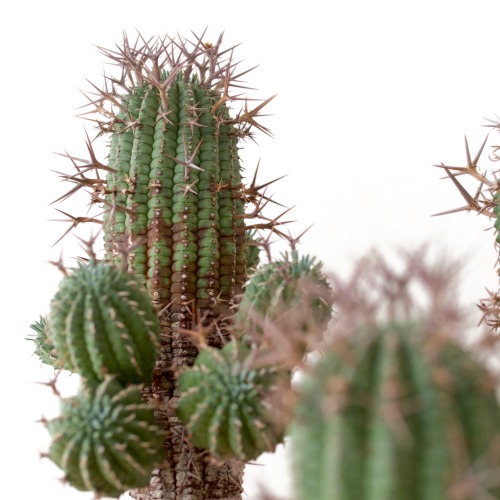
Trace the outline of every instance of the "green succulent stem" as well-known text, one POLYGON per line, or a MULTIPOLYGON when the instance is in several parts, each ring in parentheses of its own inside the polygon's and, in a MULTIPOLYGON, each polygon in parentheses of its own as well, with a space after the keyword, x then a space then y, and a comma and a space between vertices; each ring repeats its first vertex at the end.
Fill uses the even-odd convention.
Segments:
POLYGON ((151 473, 154 467, 160 465, 163 459, 161 439, 161 432, 155 421, 153 409, 142 400, 142 386, 129 384, 126 388, 114 377, 106 377, 98 386, 84 387, 75 397, 62 400, 60 416, 48 422, 47 427, 53 439, 48 455, 65 473, 65 479, 75 488, 111 497, 117 497, 132 487, 145 486, 149 483, 151 473))
POLYGON ((211 451, 221 459, 233 458, 248 461, 255 459, 263 452, 273 452, 277 444, 282 443, 287 420, 279 403, 279 391, 289 384, 289 372, 279 367, 256 368, 252 367, 252 351, 245 345, 235 340, 225 345, 222 350, 210 348, 203 349, 198 356, 193 367, 184 371, 179 378, 179 385, 181 396, 177 409, 177 413, 189 431, 191 441, 194 445, 211 451))
POLYGON ((304 379, 300 391, 292 434, 296 499, 313 498, 320 500, 383 500, 395 498, 403 500, 440 500, 446 498, 481 498, 482 494, 495 498, 500 494, 497 483, 491 480, 491 472, 500 466, 500 413, 493 376, 472 355, 450 339, 423 330, 418 323, 392 323, 359 331, 347 339, 339 339, 331 344, 324 356, 304 379))
MULTIPOLYGON (((239 155, 240 141, 253 135, 254 128, 269 133, 258 121, 259 113, 269 99, 252 109, 246 103, 237 115, 228 105, 243 98, 230 95, 239 78, 230 51, 221 47, 222 36, 213 44, 198 38, 193 42, 180 39, 144 41, 140 36, 134 45, 127 40, 116 50, 100 49, 115 64, 121 66, 121 78, 111 79, 96 100, 92 99, 99 135, 109 136, 109 153, 106 165, 98 161, 89 141, 91 159, 79 166, 81 160, 71 157, 79 174, 66 176, 74 187, 61 200, 82 188, 93 187, 92 202, 103 208, 104 259, 68 273, 52 302, 49 323, 59 366, 80 374, 86 394, 98 389, 111 377, 125 388, 141 385, 144 398, 154 410, 163 457, 151 472, 150 485, 127 483, 120 474, 114 482, 111 463, 118 460, 111 446, 106 463, 92 462, 91 454, 101 449, 100 444, 80 439, 79 462, 73 457, 76 447, 58 448, 50 454, 77 487, 115 495, 124 486, 131 487, 131 496, 137 499, 172 499, 241 498, 244 461, 274 446, 274 433, 258 436, 257 421, 232 403, 218 407, 214 419, 222 433, 229 427, 231 454, 195 437, 192 443, 176 409, 181 393, 178 376, 187 377, 191 366, 196 374, 199 338, 208 350, 220 350, 234 337, 234 315, 240 303, 249 274, 258 263, 257 238, 245 223, 248 202, 258 205, 252 216, 263 219, 259 227, 275 230, 277 223, 265 218, 258 207, 265 198, 254 184, 247 190, 239 155), (246 418, 245 432, 238 434, 232 418, 246 418), (79 472, 75 468, 90 463, 79 472)), ((260 408, 258 398, 264 392, 258 380, 265 374, 253 374, 246 382, 251 409, 260 408)), ((73 405, 82 406, 83 396, 62 408, 66 414, 73 405)), ((68 419, 62 417, 49 427, 65 426, 68 419)), ((39 352, 43 342, 40 332, 36 341, 39 352)), ((202 352, 199 364, 208 355, 202 352)), ((95 221, 87 217, 74 220, 95 221)))

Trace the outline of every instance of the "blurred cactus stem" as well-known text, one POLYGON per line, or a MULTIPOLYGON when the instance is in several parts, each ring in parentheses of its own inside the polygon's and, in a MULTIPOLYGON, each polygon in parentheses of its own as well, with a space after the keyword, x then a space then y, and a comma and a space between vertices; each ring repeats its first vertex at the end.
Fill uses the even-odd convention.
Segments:
POLYGON ((308 366, 298 388, 299 393, 292 430, 293 466, 296 499, 335 500, 464 500, 500 497, 498 474, 500 463, 500 409, 496 394, 497 380, 476 351, 463 347, 459 317, 448 283, 453 269, 449 264, 431 269, 416 254, 408 257, 406 269, 397 274, 379 257, 363 261, 354 272, 350 282, 333 278, 337 315, 330 344, 316 362, 308 366), (424 290, 425 296, 414 294, 424 290))

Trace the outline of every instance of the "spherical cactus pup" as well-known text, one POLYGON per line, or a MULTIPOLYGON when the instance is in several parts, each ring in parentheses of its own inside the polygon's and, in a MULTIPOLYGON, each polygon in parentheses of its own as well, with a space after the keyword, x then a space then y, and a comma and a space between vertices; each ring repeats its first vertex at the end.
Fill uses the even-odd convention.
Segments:
POLYGON ((138 278, 113 266, 100 262, 91 261, 88 265, 82 264, 63 279, 57 292, 52 300, 49 319, 52 338, 60 359, 66 368, 79 374, 89 383, 102 381, 107 374, 116 375, 121 383, 150 383, 158 351, 160 327, 158 318, 149 295, 138 278))
MULTIPOLYGON (((309 255, 300 256, 296 250, 289 253, 283 253, 280 259, 269 263, 256 270, 247 284, 236 320, 236 326, 247 338, 256 337, 257 345, 268 333, 264 325, 270 322, 275 332, 281 332, 281 342, 287 342, 295 348, 300 357, 304 354, 309 346, 315 344, 319 335, 324 332, 331 317, 333 298, 331 287, 322 269, 322 264, 309 255)), ((271 339, 275 342, 279 339, 271 339)))
POLYGON ((31 325, 30 328, 36 332, 25 339, 35 343, 35 349, 34 353, 38 356, 42 363, 46 364, 56 369, 63 368, 58 360, 58 356, 52 341, 49 325, 45 316, 40 316, 40 319, 31 325))
POLYGON ((248 348, 232 341, 221 350, 206 348, 200 352, 193 367, 183 372, 179 378, 180 397, 177 412, 190 433, 190 440, 195 446, 211 450, 221 459, 235 458, 247 461, 255 458, 264 452, 274 451, 276 445, 283 441, 286 418, 279 403, 280 392, 284 383, 288 383, 288 372, 275 368, 251 368, 252 354, 248 348))
POLYGON ((108 377, 99 385, 82 389, 75 397, 61 400, 61 416, 47 422, 47 427, 53 440, 47 456, 64 471, 66 480, 77 489, 115 498, 131 488, 143 487, 149 483, 151 471, 162 462, 162 435, 155 421, 153 409, 142 401, 141 385, 129 385, 125 389, 115 377, 108 377))
MULTIPOLYGON (((157 310, 161 311, 162 341, 152 383, 148 388, 151 399, 168 405, 169 418, 161 420, 166 432, 164 446, 169 462, 164 469, 154 472, 149 493, 136 492, 137 498, 161 498, 168 491, 172 498, 183 498, 187 490, 192 498, 234 498, 241 494, 242 473, 233 462, 215 465, 210 453, 193 454, 189 442, 179 443, 179 437, 187 433, 175 413, 177 386, 177 368, 191 366, 198 352, 187 332, 201 327, 206 332, 205 339, 209 346, 220 349, 232 336, 232 321, 247 281, 248 266, 255 265, 255 252, 247 252, 247 217, 253 205, 258 229, 275 230, 276 222, 266 217, 261 210, 268 200, 263 193, 267 185, 246 187, 240 157, 240 139, 253 136, 255 130, 270 131, 260 123, 261 110, 272 98, 255 105, 233 88, 241 86, 240 77, 245 73, 236 68, 231 49, 223 48, 222 35, 212 42, 206 41, 204 33, 191 40, 166 36, 149 39, 140 35, 132 44, 125 35, 123 45, 100 50, 117 70, 114 77, 107 77, 104 89, 94 86, 89 97, 99 135, 109 139, 109 154, 105 165, 98 160, 89 141, 90 161, 71 157, 77 173, 66 176, 71 185, 68 196, 82 188, 94 187, 90 204, 105 214, 83 220, 99 222, 104 235, 104 258, 108 264, 124 264, 146 287, 157 310)), ((111 325, 127 325, 126 315, 118 317, 117 308, 96 308, 76 294, 77 301, 70 302, 61 295, 59 307, 67 318, 60 322, 62 357, 77 370, 98 382, 104 373, 118 373, 123 381, 139 377, 133 363, 146 372, 138 358, 142 352, 122 328, 117 334, 111 325), (92 334, 98 322, 110 327, 103 337, 92 334), (84 328, 84 337, 72 334, 84 328)))
POLYGON ((338 339, 304 379, 300 388, 292 432, 294 474, 298 498, 314 498, 320 500, 383 500, 391 498, 403 500, 427 500, 484 498, 498 498, 500 491, 491 474, 500 467, 500 409, 496 395, 494 378, 471 355, 449 339, 422 335, 421 327, 416 324, 389 324, 359 332, 348 339, 338 339))

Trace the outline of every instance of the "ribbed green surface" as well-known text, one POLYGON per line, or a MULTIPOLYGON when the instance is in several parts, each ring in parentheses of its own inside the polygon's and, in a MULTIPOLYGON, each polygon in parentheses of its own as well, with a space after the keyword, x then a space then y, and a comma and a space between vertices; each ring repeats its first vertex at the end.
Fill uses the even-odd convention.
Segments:
POLYGON ((252 274, 248 283, 236 317, 236 328, 242 331, 263 332, 263 322, 269 320, 278 328, 282 327, 290 332, 301 333, 305 345, 296 347, 303 351, 306 347, 307 342, 314 338, 310 334, 324 332, 331 317, 333 298, 332 291, 323 271, 321 262, 316 262, 314 257, 308 255, 300 256, 296 250, 289 253, 285 253, 278 259, 259 268, 252 274))
POLYGON ((184 82, 180 75, 167 92, 168 110, 160 102, 158 89, 150 85, 134 88, 132 94, 123 99, 124 108, 114 126, 108 165, 116 171, 107 176, 106 200, 110 207, 105 216, 105 236, 108 261, 116 258, 118 246, 124 243, 136 245, 128 255, 129 268, 144 279, 155 302, 162 305, 171 304, 171 312, 185 312, 232 304, 246 280, 245 255, 244 201, 241 195, 241 171, 237 148, 237 136, 233 127, 222 121, 229 118, 225 105, 211 112, 221 95, 202 86, 195 80, 184 82))
POLYGON ((51 303, 49 322, 51 326, 51 336, 58 354, 58 361, 64 368, 78 373, 88 382, 101 382, 107 374, 116 375, 123 384, 132 383, 150 383, 153 370, 158 353, 160 327, 156 312, 153 307, 149 296, 138 278, 107 264, 91 262, 87 265, 82 264, 62 280, 59 288, 51 303))
POLYGON ((260 247, 262 243, 262 239, 258 236, 257 232, 253 230, 247 230, 246 233, 247 248, 246 253, 246 260, 247 272, 249 276, 252 276, 260 262, 260 247))
POLYGON ((47 427, 52 437, 52 442, 48 456, 64 471, 66 480, 77 489, 111 497, 117 497, 128 489, 147 485, 153 468, 161 463, 163 457, 161 435, 154 418, 153 410, 142 401, 141 386, 130 385, 125 389, 114 377, 107 377, 99 386, 82 390, 76 397, 62 400, 60 416, 48 422, 47 427))
MULTIPOLYGON (((244 94, 233 94, 234 87, 241 89, 241 76, 232 57, 232 51, 220 48, 221 36, 216 43, 163 38, 148 42, 141 37, 131 46, 125 36, 123 46, 101 51, 121 68, 121 76, 109 78, 95 100, 90 98, 100 135, 109 136, 109 152, 106 165, 97 160, 90 143, 91 158, 75 176, 67 176, 71 183, 77 182, 67 196, 83 188, 93 187, 91 203, 99 205, 103 212, 104 260, 109 268, 122 268, 149 292, 148 303, 126 297, 127 285, 120 282, 117 294, 104 292, 72 280, 80 271, 71 274, 52 303, 50 318, 57 352, 65 368, 79 373, 88 388, 97 384, 109 373, 120 377, 121 384, 146 383, 145 398, 155 406, 157 422, 164 431, 162 468, 153 472, 149 491, 131 491, 136 498, 236 498, 241 494, 242 468, 235 464, 216 461, 209 452, 197 452, 175 410, 179 394, 178 375, 194 363, 200 341, 212 348, 221 348, 232 336, 233 317, 243 293, 249 267, 257 265, 258 253, 246 243, 252 227, 274 231, 279 222, 263 216, 260 210, 268 200, 254 183, 249 189, 243 185, 238 140, 253 136, 253 128, 269 132, 259 123, 260 111, 270 98, 251 110, 244 94), (246 227, 245 203, 254 204, 256 224, 246 227), (149 312, 155 307, 155 333, 149 323, 149 312), (241 107, 241 111, 230 112, 229 104, 241 107), (156 331, 157 321, 161 321, 161 334, 156 331), (116 295, 124 300, 121 305, 115 302, 116 295), (148 321, 138 329, 141 318, 148 321)), ((219 429, 225 445, 213 448, 222 456, 255 456, 256 450, 270 449, 274 438, 266 422, 260 435, 260 380, 274 380, 271 373, 250 371, 238 374, 238 383, 245 382, 236 402, 222 398, 209 427, 219 429)), ((212 402, 212 392, 206 388, 205 399, 212 402)), ((231 392, 240 386, 230 378, 231 392)), ((224 358, 226 376, 230 360, 224 358)))
POLYGON ((249 350, 233 341, 228 344, 221 350, 207 348, 200 352, 193 367, 179 376, 179 385, 181 396, 177 409, 177 413, 189 431, 191 442, 196 446, 210 450, 222 459, 235 458, 247 461, 255 458, 265 451, 274 451, 276 445, 283 440, 283 422, 279 422, 279 407, 269 407, 273 392, 278 390, 278 379, 287 376, 278 370, 270 368, 252 369, 249 364, 251 359, 249 350))
POLYGON ((296 499, 311 498, 322 500, 425 500, 499 498, 498 482, 492 481, 500 464, 500 412, 492 377, 466 352, 448 340, 432 344, 421 336, 418 325, 392 325, 336 343, 302 383, 292 435, 296 499))

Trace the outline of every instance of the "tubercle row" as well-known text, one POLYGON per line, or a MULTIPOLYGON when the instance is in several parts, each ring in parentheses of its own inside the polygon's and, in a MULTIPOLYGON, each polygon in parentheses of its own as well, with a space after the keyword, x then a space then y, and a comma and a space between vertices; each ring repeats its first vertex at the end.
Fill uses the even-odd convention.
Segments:
POLYGON ((241 293, 246 280, 244 202, 241 171, 237 147, 237 136, 231 125, 224 123, 229 114, 223 106, 215 113, 210 113, 218 97, 218 92, 205 89, 196 84, 177 81, 168 91, 168 111, 163 108, 157 88, 151 85, 137 89, 124 100, 125 108, 114 127, 116 133, 112 136, 109 165, 114 171, 107 176, 106 212, 104 218, 106 260, 115 262, 121 258, 119 246, 128 246, 128 269, 143 278, 155 303, 161 307, 171 303, 171 312, 183 315, 194 301, 200 309, 210 309, 223 304, 230 308, 241 293))

